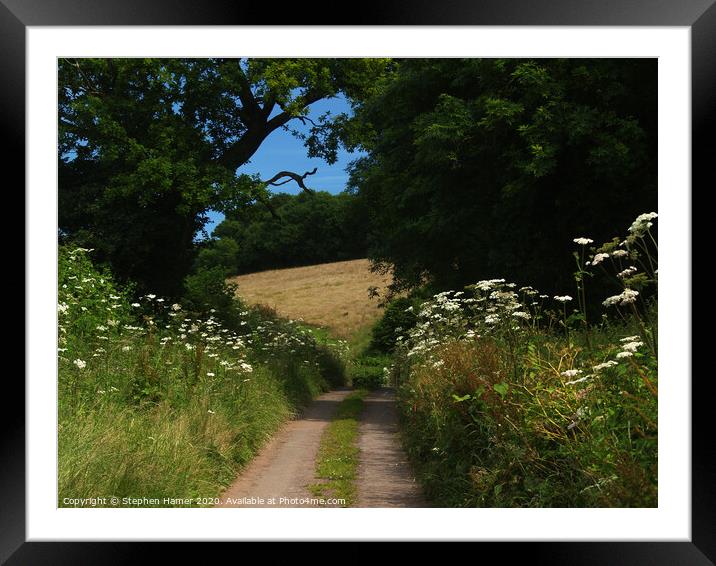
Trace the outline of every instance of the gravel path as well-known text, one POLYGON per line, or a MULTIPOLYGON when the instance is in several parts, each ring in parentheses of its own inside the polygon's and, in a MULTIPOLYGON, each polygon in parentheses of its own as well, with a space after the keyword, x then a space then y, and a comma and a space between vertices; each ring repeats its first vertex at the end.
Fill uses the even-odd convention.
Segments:
POLYGON ((342 388, 322 395, 309 405, 301 417, 288 423, 251 462, 234 483, 221 497, 219 507, 311 507, 310 502, 300 501, 312 497, 305 486, 315 483, 315 461, 322 433, 333 417, 338 405, 351 390, 347 388, 342 388), (252 502, 244 498, 256 498, 252 502))
POLYGON ((365 406, 360 427, 359 447, 361 452, 357 486, 358 490, 358 507, 427 507, 426 503, 413 475, 406 455, 400 443, 397 410, 395 404, 395 395, 393 390, 385 388, 372 392, 365 400, 365 406))

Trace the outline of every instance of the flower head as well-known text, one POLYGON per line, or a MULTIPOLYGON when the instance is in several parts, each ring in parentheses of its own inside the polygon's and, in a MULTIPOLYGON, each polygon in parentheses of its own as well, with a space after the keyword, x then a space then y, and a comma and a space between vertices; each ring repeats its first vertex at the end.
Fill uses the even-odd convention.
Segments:
POLYGON ((632 224, 628 230, 634 236, 638 237, 643 236, 646 232, 653 224, 651 221, 657 218, 658 214, 655 212, 640 214, 632 224))
POLYGON ((582 237, 578 237, 580 238, 575 238, 573 241, 579 245, 587 245, 593 243, 593 240, 588 238, 582 237))
POLYGON ((606 369, 613 366, 618 365, 618 362, 617 362, 613 360, 609 360, 609 361, 595 365, 592 369, 597 372, 603 369, 606 369))
POLYGON ((619 304, 620 305, 624 305, 634 303, 639 293, 638 291, 630 289, 625 289, 621 294, 609 297, 602 304, 607 307, 619 304))
POLYGON ((594 257, 592 261, 592 265, 597 265, 603 261, 604 260, 610 257, 608 253, 597 253, 594 257))

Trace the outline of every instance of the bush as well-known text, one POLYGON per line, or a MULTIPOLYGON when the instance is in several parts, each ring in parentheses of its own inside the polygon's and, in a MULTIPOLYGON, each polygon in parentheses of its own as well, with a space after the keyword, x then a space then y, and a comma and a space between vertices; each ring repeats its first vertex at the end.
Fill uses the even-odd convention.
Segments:
POLYGON ((208 267, 210 268, 198 267, 195 272, 185 277, 183 302, 189 310, 199 313, 206 314, 214 310, 220 313, 226 318, 233 314, 236 306, 236 296, 237 285, 226 283, 227 270, 220 266, 208 267))
POLYGON ((350 371, 351 383, 354 388, 373 389, 388 385, 386 371, 391 363, 391 358, 387 356, 364 355, 358 357, 352 362, 350 371))
POLYGON ((386 306, 384 314, 375 325, 372 330, 372 339, 370 345, 371 349, 379 352, 388 353, 394 350, 397 338, 408 331, 414 326, 416 321, 415 308, 419 306, 421 302, 419 299, 402 297, 393 300, 386 306))

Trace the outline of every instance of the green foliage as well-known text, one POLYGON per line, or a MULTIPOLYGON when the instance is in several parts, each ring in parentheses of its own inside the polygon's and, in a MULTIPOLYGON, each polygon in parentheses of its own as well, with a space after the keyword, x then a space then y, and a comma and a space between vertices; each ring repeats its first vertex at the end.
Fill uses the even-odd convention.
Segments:
MULTIPOLYGON (((375 91, 376 80, 386 73, 388 61, 379 59, 90 59, 59 59, 59 225, 61 238, 95 249, 98 261, 108 263, 119 280, 137 282, 140 292, 153 292, 172 297, 180 296, 182 284, 194 261, 194 240, 204 227, 209 209, 227 212, 266 198, 266 185, 259 179, 236 171, 249 160, 267 136, 304 118, 310 104, 342 93, 352 99, 360 99, 375 91)), ((325 135, 335 117, 326 115, 319 120, 305 141, 308 154, 336 161, 336 135, 325 135)))
POLYGON ((352 165, 351 184, 368 217, 369 258, 394 267, 396 289, 417 288, 429 281, 438 289, 458 289, 473 281, 509 275, 518 283, 530 283, 552 295, 572 282, 568 243, 574 235, 588 234, 603 241, 614 236, 613 227, 623 225, 640 211, 656 209, 656 60, 640 59, 411 59, 400 61, 390 80, 382 82, 375 95, 357 104, 355 117, 344 131, 345 144, 366 150, 369 154, 352 165))
POLYGON ((354 387, 363 388, 371 390, 387 385, 386 380, 385 368, 390 364, 390 360, 384 357, 368 356, 362 356, 352 363, 350 374, 351 382, 354 387))
MULTIPOLYGON (((651 212, 637 217, 623 246, 597 247, 588 264, 579 260, 578 280, 609 263, 624 291, 603 301, 604 307, 619 310, 621 323, 603 317, 601 325, 587 325, 582 311, 566 315, 571 296, 556 296, 553 300, 530 287, 520 288, 501 279, 479 281, 462 291, 438 293, 417 310, 417 323, 397 347, 391 377, 398 383, 405 442, 429 497, 439 506, 522 507, 653 507, 657 506, 658 396, 656 246, 649 230, 657 214, 651 212), (652 298, 645 301, 622 274, 624 257, 642 267, 643 280, 655 289, 652 298)), ((578 246, 588 246, 588 239, 579 239, 578 246)))
MULTIPOLYGON (((59 332, 58 380, 59 504, 67 497, 216 497, 281 424, 315 396, 344 379, 341 353, 327 344, 318 344, 310 333, 265 311, 246 308, 236 301, 230 306, 234 318, 222 323, 219 311, 201 316, 178 303, 171 304, 151 293, 133 303, 108 272, 93 267, 86 249, 59 248, 58 328, 59 332)), ((212 499, 190 505, 213 505, 212 499)), ((185 505, 159 502, 158 506, 185 505)))
POLYGON ((235 303, 235 295, 237 286, 226 282, 226 269, 220 266, 205 268, 200 266, 196 271, 185 278, 183 299, 189 309, 196 312, 205 314, 214 310, 226 316, 233 312, 235 303))
POLYGON ((332 195, 326 192, 319 191, 312 194, 302 193, 298 195, 278 194, 270 196, 266 202, 256 203, 230 213, 214 232, 215 239, 200 253, 199 260, 202 265, 220 265, 228 267, 233 273, 245 273, 269 269, 324 263, 366 257, 366 232, 365 223, 357 206, 355 197, 345 194, 332 195))
POLYGON ((210 269, 216 267, 223 268, 226 273, 231 273, 236 271, 236 267, 238 263, 238 258, 240 250, 239 245, 236 241, 230 238, 223 238, 217 239, 215 238, 207 242, 203 242, 197 257, 196 266, 200 269, 210 269))
POLYGON ((415 325, 416 319, 415 309, 419 306, 422 301, 418 298, 414 298, 400 297, 389 302, 386 307, 382 317, 377 321, 372 330, 372 339, 370 344, 370 348, 379 352, 387 353, 392 352, 395 346, 397 338, 409 330, 415 325))
POLYGON ((71 326, 73 333, 60 332, 60 345, 66 345, 68 340, 76 339, 81 340, 84 336, 95 335, 99 326, 103 327, 102 332, 115 333, 118 328, 132 320, 131 310, 128 299, 128 290, 118 288, 108 270, 95 268, 88 256, 89 249, 61 247, 58 252, 58 315, 66 324, 65 329, 71 326))

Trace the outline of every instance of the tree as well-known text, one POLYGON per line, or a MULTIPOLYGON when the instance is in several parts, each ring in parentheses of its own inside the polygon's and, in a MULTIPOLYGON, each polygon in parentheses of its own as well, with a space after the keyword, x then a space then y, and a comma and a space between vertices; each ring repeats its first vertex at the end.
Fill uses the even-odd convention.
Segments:
POLYGON ((394 266, 395 288, 414 288, 428 281, 440 289, 455 288, 485 278, 506 278, 550 292, 562 292, 573 287, 572 238, 585 235, 601 242, 621 233, 639 213, 656 209, 656 61, 648 59, 414 59, 401 61, 391 80, 383 83, 378 93, 358 105, 353 119, 342 125, 342 138, 349 147, 363 147, 369 154, 352 165, 351 188, 367 210, 369 219, 369 256, 380 266, 394 266))
POLYGON ((311 134, 304 137, 309 155, 335 161, 338 140, 331 127, 332 119, 345 120, 345 116, 323 116, 317 121, 308 120, 308 110, 314 102, 341 94, 357 101, 373 93, 390 63, 379 59, 62 59, 59 63, 59 236, 95 248, 98 259, 109 263, 119 278, 137 281, 140 292, 149 290, 176 297, 194 259, 194 240, 206 224, 208 210, 231 211, 256 201, 268 202, 268 186, 294 181, 307 191, 306 174, 284 171, 265 181, 237 173, 272 132, 289 128, 296 120, 312 123, 311 134))
POLYGON ((355 209, 356 197, 343 193, 334 195, 321 191, 309 194, 304 192, 297 195, 277 194, 269 198, 267 207, 262 203, 255 203, 228 214, 225 220, 214 229, 214 239, 206 244, 199 255, 199 262, 204 266, 225 265, 235 273, 244 273, 268 269, 308 265, 366 257, 365 220, 360 216, 361 211, 355 209))

